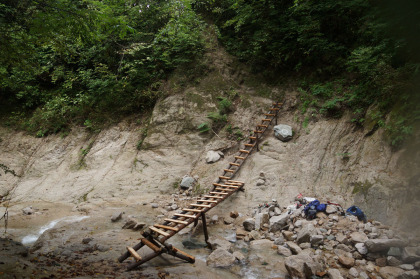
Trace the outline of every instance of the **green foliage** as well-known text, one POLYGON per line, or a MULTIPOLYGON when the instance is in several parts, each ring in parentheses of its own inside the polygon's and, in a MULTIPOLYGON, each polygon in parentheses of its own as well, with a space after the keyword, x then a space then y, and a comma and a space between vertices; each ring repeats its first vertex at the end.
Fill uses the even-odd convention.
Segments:
POLYGON ((192 63, 203 51, 203 40, 201 36, 204 24, 191 8, 189 1, 169 0, 165 1, 149 0, 132 1, 122 0, 107 0, 103 1, 87 0, 46 0, 41 2, 35 1, 6 1, 0 5, 0 66, 0 105, 13 104, 13 111, 28 113, 28 117, 23 126, 39 136, 43 136, 70 128, 71 124, 85 125, 89 129, 98 130, 98 116, 102 118, 108 113, 110 119, 134 112, 144 111, 153 106, 161 94, 161 80, 167 78, 174 69, 192 63))
POLYGON ((198 129, 200 133, 207 133, 210 129, 210 125, 207 123, 202 123, 196 128, 198 129))

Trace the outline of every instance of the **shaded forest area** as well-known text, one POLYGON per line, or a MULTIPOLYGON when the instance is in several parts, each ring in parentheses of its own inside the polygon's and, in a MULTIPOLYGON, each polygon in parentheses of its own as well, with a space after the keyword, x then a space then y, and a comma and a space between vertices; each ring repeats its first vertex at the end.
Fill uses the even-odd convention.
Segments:
POLYGON ((206 47, 204 31, 207 25, 214 25, 220 42, 227 50, 273 86, 281 86, 286 77, 294 77, 300 93, 302 114, 315 114, 327 117, 340 117, 346 109, 352 111, 354 124, 386 129, 391 144, 397 147, 413 132, 414 125, 420 118, 419 100, 420 42, 420 5, 419 1, 337 0, 255 0, 251 1, 237 0, 168 0, 164 1, 150 0, 63 0, 23 1, 4 0, 0 5, 0 104, 4 124, 27 130, 40 137, 53 133, 68 131, 72 125, 83 125, 93 130, 112 119, 148 110, 163 94, 160 90, 162 82, 176 69, 182 68, 186 76, 205 74, 200 59, 206 47))

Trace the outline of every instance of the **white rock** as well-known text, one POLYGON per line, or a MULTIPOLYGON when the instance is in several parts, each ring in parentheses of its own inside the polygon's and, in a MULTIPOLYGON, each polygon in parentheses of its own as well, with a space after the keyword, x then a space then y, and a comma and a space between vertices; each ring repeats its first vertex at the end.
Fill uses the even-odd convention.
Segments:
POLYGON ((220 160, 221 157, 219 153, 215 151, 208 151, 206 155, 205 159, 207 163, 214 163, 220 160))

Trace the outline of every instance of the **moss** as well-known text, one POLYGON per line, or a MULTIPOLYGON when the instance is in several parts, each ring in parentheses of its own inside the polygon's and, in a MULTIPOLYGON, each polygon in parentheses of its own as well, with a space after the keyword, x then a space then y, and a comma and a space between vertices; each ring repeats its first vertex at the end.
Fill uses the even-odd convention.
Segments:
POLYGON ((196 106, 200 109, 202 109, 204 107, 205 103, 205 99, 200 95, 190 91, 189 90, 186 94, 187 100, 198 105, 196 106))
POLYGON ((366 182, 357 182, 353 183, 354 188, 353 189, 352 193, 355 194, 359 193, 363 194, 366 199, 366 195, 367 196, 369 190, 373 185, 374 184, 368 181, 364 181, 366 182))

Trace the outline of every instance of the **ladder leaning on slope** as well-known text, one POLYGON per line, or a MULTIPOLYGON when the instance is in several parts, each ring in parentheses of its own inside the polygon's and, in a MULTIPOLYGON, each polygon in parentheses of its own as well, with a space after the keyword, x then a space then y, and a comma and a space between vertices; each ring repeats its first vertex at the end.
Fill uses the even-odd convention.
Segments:
POLYGON ((202 219, 203 229, 206 243, 211 248, 208 238, 206 219, 205 213, 226 199, 234 193, 243 188, 244 182, 233 180, 234 177, 247 158, 255 148, 259 150, 258 145, 263 135, 274 119, 277 126, 277 117, 282 103, 277 102, 273 104, 268 113, 265 113, 261 123, 257 125, 252 137, 250 135, 248 143, 244 143, 244 148, 239 150, 239 154, 234 157, 234 161, 229 163, 228 167, 224 169, 222 174, 213 185, 213 190, 202 196, 194 203, 190 204, 187 208, 183 208, 181 213, 175 213, 172 218, 166 218, 162 224, 155 224, 142 233, 143 237, 138 244, 133 247, 127 247, 127 251, 117 259, 122 262, 131 256, 136 260, 128 265, 127 270, 131 270, 161 254, 166 253, 191 263, 195 263, 195 258, 165 242, 184 228, 193 222, 197 225, 200 217, 202 219), (143 258, 136 252, 145 245, 154 251, 143 258))

